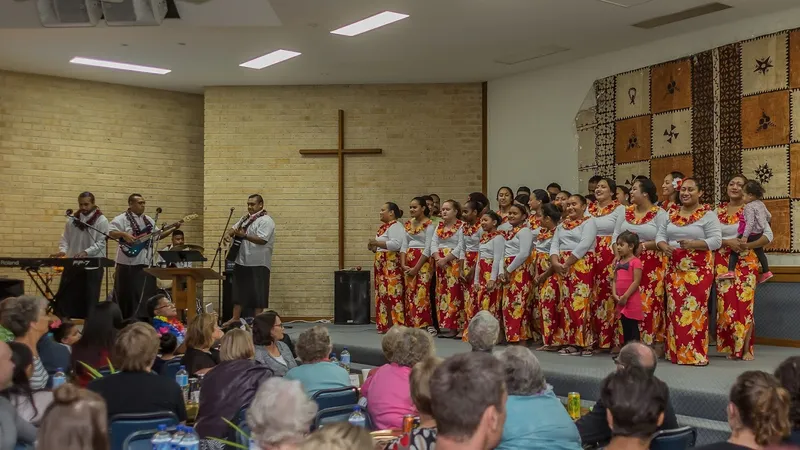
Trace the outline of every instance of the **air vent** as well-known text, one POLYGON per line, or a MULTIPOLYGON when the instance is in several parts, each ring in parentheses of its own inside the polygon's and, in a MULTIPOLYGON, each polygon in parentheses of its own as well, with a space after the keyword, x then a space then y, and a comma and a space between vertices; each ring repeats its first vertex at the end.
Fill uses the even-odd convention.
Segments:
POLYGON ((568 48, 553 45, 551 46, 545 46, 530 51, 518 53, 495 59, 495 62, 507 65, 513 65, 542 58, 556 54, 568 51, 568 48))
POLYGON ((686 20, 714 13, 732 8, 731 6, 721 3, 715 2, 684 10, 679 12, 658 17, 643 21, 632 25, 632 26, 643 29, 651 29, 686 20))

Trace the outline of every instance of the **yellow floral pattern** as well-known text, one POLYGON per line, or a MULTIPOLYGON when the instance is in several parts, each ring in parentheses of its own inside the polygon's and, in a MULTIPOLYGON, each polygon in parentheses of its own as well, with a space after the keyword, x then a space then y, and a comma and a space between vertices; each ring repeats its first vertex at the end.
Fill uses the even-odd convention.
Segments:
MULTIPOLYGON (((527 262, 509 274, 509 280, 504 286, 502 295, 501 306, 506 337, 508 342, 517 342, 526 340, 530 338, 530 324, 529 303, 530 291, 532 287, 529 268, 527 262)), ((504 259, 506 267, 513 262, 514 257, 508 257, 504 259)))
POLYGON ((591 306, 592 314, 592 328, 598 348, 607 349, 611 347, 617 334, 617 321, 615 320, 616 306, 612 296, 612 286, 611 282, 614 269, 613 265, 614 255, 611 245, 611 236, 597 236, 595 248, 593 254, 593 302, 591 306))
MULTIPOLYGON (((421 265, 419 272, 415 276, 405 275, 405 302, 406 326, 417 328, 424 328, 432 324, 430 297, 431 282, 433 275, 431 261, 430 259, 421 265)), ((406 265, 413 268, 421 258, 423 249, 419 248, 409 248, 406 253, 406 265)))
MULTIPOLYGON (((564 344, 572 345, 580 347, 592 347, 594 343, 594 337, 591 324, 591 316, 589 306, 593 298, 591 286, 593 282, 592 267, 593 254, 590 252, 570 267, 566 276, 556 275, 558 286, 559 303, 563 313, 564 344)), ((562 251, 559 256, 560 263, 564 264, 572 251, 562 251)))
POLYGON ((667 279, 667 306, 666 310, 667 326, 667 345, 665 351, 666 358, 675 364, 692 365, 704 365, 708 363, 708 300, 714 277, 712 267, 712 252, 707 251, 675 249, 669 261, 667 279))
MULTIPOLYGON (((716 297, 717 305, 717 348, 719 352, 727 353, 736 359, 742 359, 746 356, 753 358, 754 354, 755 327, 753 310, 757 280, 760 264, 756 255, 751 249, 740 254, 734 273, 734 279, 716 280, 717 293, 716 297)), ((726 273, 731 250, 726 247, 714 252, 716 274, 726 273)))
POLYGON ((403 273, 400 263, 399 253, 390 251, 380 251, 375 253, 374 270, 374 282, 376 309, 376 325, 379 332, 384 333, 394 325, 404 325, 405 321, 403 273))
MULTIPOLYGON (((458 259, 454 259, 443 267, 436 267, 436 283, 437 315, 440 328, 452 330, 463 330, 465 325, 464 296, 463 285, 461 279, 461 264, 458 259)), ((442 259, 446 258, 453 251, 449 248, 440 248, 438 257, 442 259)))

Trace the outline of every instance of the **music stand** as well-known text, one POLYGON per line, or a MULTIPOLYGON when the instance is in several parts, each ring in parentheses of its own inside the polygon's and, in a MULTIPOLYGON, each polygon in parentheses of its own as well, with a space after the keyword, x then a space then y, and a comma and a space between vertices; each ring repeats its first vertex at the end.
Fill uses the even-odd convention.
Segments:
POLYGON ((202 262, 207 260, 199 251, 193 250, 182 250, 178 251, 166 250, 158 251, 158 253, 165 262, 166 262, 168 267, 171 265, 177 265, 178 263, 195 262, 202 262))

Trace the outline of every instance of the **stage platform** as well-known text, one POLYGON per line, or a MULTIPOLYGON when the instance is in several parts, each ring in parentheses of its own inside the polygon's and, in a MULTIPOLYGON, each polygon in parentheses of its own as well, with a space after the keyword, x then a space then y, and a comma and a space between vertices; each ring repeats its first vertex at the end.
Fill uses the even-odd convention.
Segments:
MULTIPOLYGON (((767 346, 756 346, 756 361, 746 362, 728 360, 711 348, 711 363, 705 367, 690 367, 674 365, 660 360, 655 374, 670 386, 671 400, 681 424, 698 427, 698 445, 727 439, 729 432, 727 424, 726 409, 728 392, 736 377, 742 372, 748 370, 763 370, 771 373, 786 358, 800 353, 798 349, 767 346)), ((564 398, 572 391, 579 392, 586 406, 590 406, 598 398, 601 380, 615 367, 609 354, 600 354, 592 357, 564 356, 547 352, 535 352, 545 372, 548 383, 552 385, 557 395, 564 398)), ((345 345, 351 353, 354 366, 359 367, 378 366, 385 363, 381 349, 381 336, 376 333, 374 325, 326 325, 330 332, 336 353, 340 354, 345 345)), ((469 344, 451 339, 435 339, 437 354, 444 358, 458 353, 470 351, 469 344)), ((314 324, 300 323, 286 324, 292 327, 286 330, 294 341, 303 330, 310 328, 314 324)))

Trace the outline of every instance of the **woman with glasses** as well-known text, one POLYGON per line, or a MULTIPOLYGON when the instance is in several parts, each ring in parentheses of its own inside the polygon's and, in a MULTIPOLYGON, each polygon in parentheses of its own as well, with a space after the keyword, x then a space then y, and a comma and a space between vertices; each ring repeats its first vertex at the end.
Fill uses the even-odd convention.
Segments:
POLYGON ((253 324, 253 339, 255 346, 255 360, 260 363, 269 367, 272 371, 274 376, 284 376, 291 369, 297 366, 296 362, 289 347, 282 341, 284 338, 284 328, 280 316, 274 311, 268 311, 255 317, 253 324))
POLYGON ((178 340, 178 353, 182 353, 185 348, 183 345, 186 331, 183 323, 179 320, 177 310, 175 306, 165 294, 157 294, 148 300, 147 307, 148 315, 151 319, 151 323, 160 336, 167 334, 172 334, 178 340))

